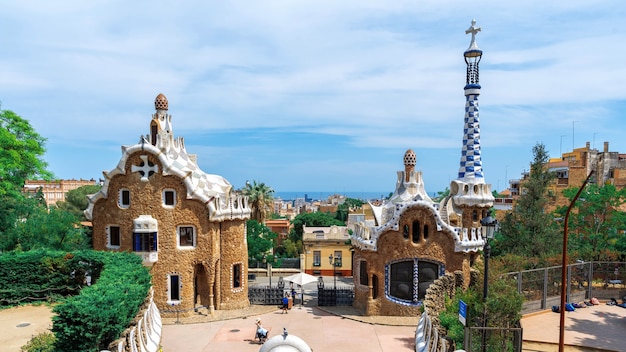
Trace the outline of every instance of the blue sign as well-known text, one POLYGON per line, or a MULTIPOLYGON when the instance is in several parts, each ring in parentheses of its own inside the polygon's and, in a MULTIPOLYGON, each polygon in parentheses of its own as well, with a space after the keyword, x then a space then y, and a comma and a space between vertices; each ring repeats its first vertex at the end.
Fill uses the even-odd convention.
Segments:
POLYGON ((464 325, 462 326, 466 326, 467 310, 467 304, 461 300, 460 299, 459 306, 459 321, 464 325))

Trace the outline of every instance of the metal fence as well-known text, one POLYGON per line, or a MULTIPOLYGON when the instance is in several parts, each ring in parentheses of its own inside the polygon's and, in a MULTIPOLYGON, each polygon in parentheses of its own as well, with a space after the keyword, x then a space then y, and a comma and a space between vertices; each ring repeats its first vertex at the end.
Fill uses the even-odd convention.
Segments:
POLYGON ((321 288, 317 290, 318 298, 318 306, 351 306, 354 300, 354 288, 347 288, 331 289, 321 288))
POLYGON ((248 287, 248 297, 251 304, 268 305, 281 305, 284 294, 284 289, 277 287, 248 287))
MULTIPOLYGON (((580 262, 567 266, 566 275, 566 302, 578 302, 595 297, 600 299, 621 298, 626 296, 626 263, 622 262, 580 262)), ((547 309, 554 305, 559 305, 562 280, 562 266, 551 267, 508 273, 504 275, 512 278, 517 282, 518 290, 524 297, 524 301, 521 314, 547 309)))
POLYGON ((511 352, 522 352, 522 328, 506 328, 484 327, 469 327, 465 329, 464 350, 468 352, 476 351, 489 352, 500 352, 504 351, 511 352))

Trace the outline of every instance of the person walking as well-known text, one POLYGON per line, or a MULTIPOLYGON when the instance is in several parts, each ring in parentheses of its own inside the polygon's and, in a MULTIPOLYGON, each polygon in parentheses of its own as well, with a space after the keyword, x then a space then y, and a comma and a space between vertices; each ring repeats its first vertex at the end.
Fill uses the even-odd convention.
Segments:
POLYGON ((288 313, 288 305, 289 301, 288 294, 286 294, 282 299, 282 311, 284 311, 280 314, 283 314, 288 313))

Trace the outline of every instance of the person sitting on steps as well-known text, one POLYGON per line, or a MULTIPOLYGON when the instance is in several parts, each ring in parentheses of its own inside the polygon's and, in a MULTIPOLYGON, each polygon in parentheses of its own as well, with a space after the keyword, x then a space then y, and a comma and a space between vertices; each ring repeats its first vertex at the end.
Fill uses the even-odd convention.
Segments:
POLYGON ((268 330, 264 328, 263 327, 260 318, 257 318, 255 322, 256 326, 256 329, 255 338, 259 340, 260 343, 264 343, 266 339, 267 341, 268 335, 268 330))

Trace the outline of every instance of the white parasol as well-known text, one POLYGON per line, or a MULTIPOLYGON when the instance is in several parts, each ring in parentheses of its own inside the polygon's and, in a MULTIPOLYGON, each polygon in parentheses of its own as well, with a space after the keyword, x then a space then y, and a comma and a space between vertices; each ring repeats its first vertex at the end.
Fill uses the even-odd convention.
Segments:
POLYGON ((301 286, 310 283, 318 281, 318 277, 308 274, 301 272, 300 273, 288 276, 283 278, 284 281, 288 281, 297 284, 301 286))
POLYGON ((314 282, 318 281, 318 277, 308 274, 301 272, 300 273, 288 276, 282 279, 290 282, 300 285, 301 293, 300 308, 302 308, 304 299, 304 294, 303 285, 314 282))

